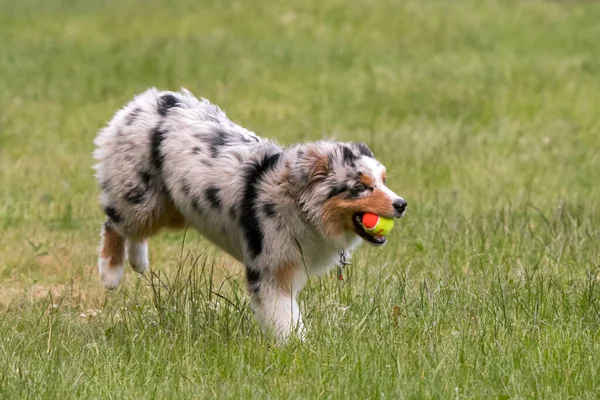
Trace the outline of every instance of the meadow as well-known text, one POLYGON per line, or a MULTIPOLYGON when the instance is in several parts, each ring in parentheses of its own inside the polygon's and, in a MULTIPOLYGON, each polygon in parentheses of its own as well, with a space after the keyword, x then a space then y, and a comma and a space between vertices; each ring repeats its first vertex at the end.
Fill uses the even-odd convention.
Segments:
POLYGON ((0 398, 321 398, 325 399, 366 398, 597 398, 600 388, 600 22, 600 2, 569 0, 414 0, 266 2, 250 1, 0 0, 0 398), (105 292, 98 277, 96 261, 102 215, 92 168, 92 139, 118 109, 135 94, 153 86, 174 90, 183 87, 220 105, 232 120, 283 145, 322 138, 366 142, 388 169, 388 185, 407 200, 410 208, 381 250, 362 245, 341 286, 334 273, 312 280, 299 298, 308 328, 307 341, 278 347, 262 335, 248 305, 242 267, 193 232, 163 232, 149 243, 152 273, 143 278, 127 268, 125 285, 116 292, 105 292))

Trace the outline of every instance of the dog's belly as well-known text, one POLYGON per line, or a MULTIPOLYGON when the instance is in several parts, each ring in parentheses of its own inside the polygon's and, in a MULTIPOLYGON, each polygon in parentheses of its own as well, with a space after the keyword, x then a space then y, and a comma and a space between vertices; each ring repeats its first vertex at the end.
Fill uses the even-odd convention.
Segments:
POLYGON ((206 221, 202 222, 196 221, 192 221, 191 225, 198 231, 200 235, 243 264, 242 244, 238 232, 236 232, 229 227, 218 224, 211 224, 206 221))

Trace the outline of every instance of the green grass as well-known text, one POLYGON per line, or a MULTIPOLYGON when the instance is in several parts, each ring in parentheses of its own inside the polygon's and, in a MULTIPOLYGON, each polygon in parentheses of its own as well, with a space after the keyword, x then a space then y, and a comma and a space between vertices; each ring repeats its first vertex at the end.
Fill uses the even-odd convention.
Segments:
POLYGON ((209 1, 158 2, 61 0, 0 0, 0 398, 593 398, 600 392, 600 103, 600 3, 583 1, 391 0, 368 2, 334 0, 297 2, 209 1), (151 240, 152 277, 142 278, 127 270, 126 285, 116 293, 104 293, 96 271, 96 252, 102 218, 91 168, 92 139, 119 106, 150 85, 169 90, 184 87, 219 104, 235 122, 284 144, 323 138, 366 141, 388 169, 389 186, 408 200, 410 209, 383 249, 360 248, 341 289, 332 274, 312 281, 300 297, 309 330, 307 343, 277 347, 263 337, 248 307, 241 267, 194 233, 166 232, 151 240))

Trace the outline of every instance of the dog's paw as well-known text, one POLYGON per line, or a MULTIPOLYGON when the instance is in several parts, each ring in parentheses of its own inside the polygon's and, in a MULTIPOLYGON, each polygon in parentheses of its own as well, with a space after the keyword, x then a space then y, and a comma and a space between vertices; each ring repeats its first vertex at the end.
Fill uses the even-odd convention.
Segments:
POLYGON ((133 270, 141 274, 145 273, 148 269, 149 265, 148 254, 148 247, 147 242, 136 242, 128 240, 127 245, 127 249, 128 259, 131 266, 133 270))
POLYGON ((141 274, 143 274, 147 271, 149 267, 149 263, 148 259, 144 257, 145 258, 140 258, 134 259, 130 258, 129 261, 131 266, 133 270, 141 274))
POLYGON ((99 258, 99 272, 105 288, 108 290, 113 290, 117 288, 121 282, 123 275, 123 266, 110 266, 110 258, 99 258))

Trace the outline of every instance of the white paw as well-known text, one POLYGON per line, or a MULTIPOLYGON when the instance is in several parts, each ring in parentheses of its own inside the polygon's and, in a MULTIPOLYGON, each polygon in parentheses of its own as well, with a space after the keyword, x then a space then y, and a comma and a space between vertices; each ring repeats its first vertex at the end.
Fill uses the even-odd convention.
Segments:
POLYGON ((141 274, 145 273, 148 269, 149 265, 149 261, 147 257, 143 257, 135 258, 130 257, 129 260, 131 266, 133 270, 141 274))
POLYGON ((128 260, 133 270, 141 274, 145 273, 148 269, 149 265, 148 254, 148 247, 147 242, 135 242, 127 240, 127 246, 128 260))
POLYGON ((118 287, 123 277, 123 266, 110 266, 110 258, 99 258, 99 272, 105 288, 109 290, 113 290, 118 287))

